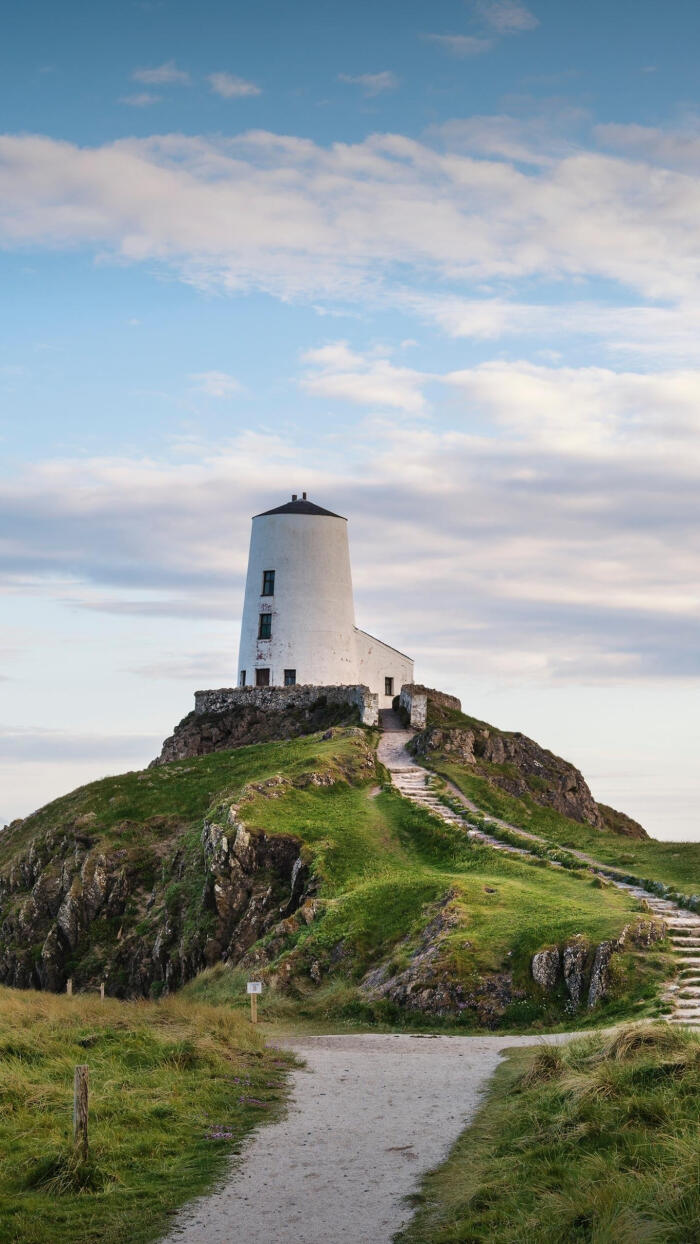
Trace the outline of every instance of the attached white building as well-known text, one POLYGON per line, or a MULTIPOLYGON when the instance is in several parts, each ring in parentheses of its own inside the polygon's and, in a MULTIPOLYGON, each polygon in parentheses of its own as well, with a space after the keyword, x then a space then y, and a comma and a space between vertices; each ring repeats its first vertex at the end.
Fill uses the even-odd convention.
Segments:
POLYGON ((356 628, 346 519, 308 501, 305 495, 253 518, 238 664, 240 686, 342 685, 364 684, 379 697, 379 707, 388 707, 404 683, 413 683, 413 661, 410 657, 356 628))

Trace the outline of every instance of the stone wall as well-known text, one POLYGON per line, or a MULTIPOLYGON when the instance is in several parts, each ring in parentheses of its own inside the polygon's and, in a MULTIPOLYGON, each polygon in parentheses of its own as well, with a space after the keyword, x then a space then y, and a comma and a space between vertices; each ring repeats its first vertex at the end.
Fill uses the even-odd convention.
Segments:
POLYGON ((427 721, 427 713, 428 697, 424 690, 413 684, 405 684, 401 689, 399 701, 399 708, 404 710, 406 716, 403 720, 407 720, 411 727, 420 730, 425 728, 427 721))
POLYGON ((461 711, 461 701, 456 697, 429 687, 419 684, 412 684, 413 694, 424 693, 428 702, 457 711, 461 711))
POLYGON ((370 726, 378 725, 378 696, 363 685, 323 686, 306 684, 289 687, 266 687, 222 688, 214 690, 202 690, 195 692, 195 714, 200 715, 225 712, 246 707, 254 707, 263 711, 279 713, 289 709, 309 707, 323 697, 329 705, 349 705, 358 709, 361 723, 370 726))
POLYGON ((458 698, 420 684, 410 683, 402 685, 399 701, 399 708, 404 710, 406 720, 413 728, 421 730, 426 727, 427 721, 428 706, 432 703, 461 712, 461 703, 458 698))

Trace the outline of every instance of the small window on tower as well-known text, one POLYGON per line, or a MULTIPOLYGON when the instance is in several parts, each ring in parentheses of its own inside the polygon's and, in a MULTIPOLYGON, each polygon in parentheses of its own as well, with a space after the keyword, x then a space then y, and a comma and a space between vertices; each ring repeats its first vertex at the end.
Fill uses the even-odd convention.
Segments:
POLYGON ((394 679, 390 677, 385 677, 385 696, 393 696, 394 692, 393 690, 394 686, 394 679))
POLYGON ((256 687, 268 687, 270 684, 270 668, 257 668, 255 672, 256 676, 256 687))
POLYGON ((239 687, 245 687, 246 683, 246 670, 242 669, 240 672, 239 681, 239 687))
POLYGON ((270 596, 274 595, 275 575, 275 570, 265 570, 263 573, 263 577, 262 596, 270 596))
POLYGON ((284 686, 292 686, 296 685, 296 669, 284 669, 284 686))
POLYGON ((272 615, 269 613, 264 613, 259 615, 259 626, 258 639, 271 639, 271 629, 272 615))

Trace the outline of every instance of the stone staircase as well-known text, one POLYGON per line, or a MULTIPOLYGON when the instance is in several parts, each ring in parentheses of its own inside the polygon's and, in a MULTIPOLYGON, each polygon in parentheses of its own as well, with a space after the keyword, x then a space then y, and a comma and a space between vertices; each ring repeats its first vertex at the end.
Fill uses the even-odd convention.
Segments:
POLYGON ((700 916, 676 907, 675 904, 670 904, 671 909, 664 916, 669 932, 669 936, 678 959, 679 977, 668 986, 666 996, 674 1008, 671 1022, 681 1023, 700 1028, 700 916))
MULTIPOLYGON (((700 1029, 700 915, 686 910, 670 900, 657 897, 638 886, 608 878, 613 884, 645 902, 651 911, 665 922, 674 953, 678 956, 679 975, 666 986, 663 997, 673 1008, 668 1022, 700 1029)), ((383 733, 378 747, 378 758, 388 770, 393 784, 403 796, 450 824, 464 827, 464 818, 443 803, 431 784, 432 774, 414 761, 405 746, 414 732, 403 729, 397 715, 387 710, 382 716, 383 733)), ((494 849, 515 855, 531 856, 529 851, 498 840, 474 827, 466 830, 469 839, 482 841, 494 849)))

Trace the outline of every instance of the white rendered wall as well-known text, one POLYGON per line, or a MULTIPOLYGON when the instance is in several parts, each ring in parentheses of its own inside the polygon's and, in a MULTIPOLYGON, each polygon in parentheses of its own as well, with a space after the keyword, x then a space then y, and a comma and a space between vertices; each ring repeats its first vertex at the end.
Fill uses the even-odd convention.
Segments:
POLYGON ((353 597, 346 520, 332 515, 282 514, 261 515, 253 519, 237 672, 246 669, 246 685, 255 685, 255 668, 270 668, 270 685, 283 686, 285 669, 296 669, 296 683, 323 685, 356 684, 360 681, 356 654, 353 597), (258 639, 260 613, 272 612, 272 637, 268 640, 258 639), (275 596, 261 596, 264 570, 275 570, 275 596))
POLYGON ((413 682, 414 672, 414 664, 412 659, 372 636, 357 628, 355 637, 358 665, 359 681, 368 686, 370 690, 378 694, 380 708, 390 707, 393 697, 400 694, 402 685, 413 682), (385 680, 388 676, 393 679, 392 695, 385 694, 385 680))

